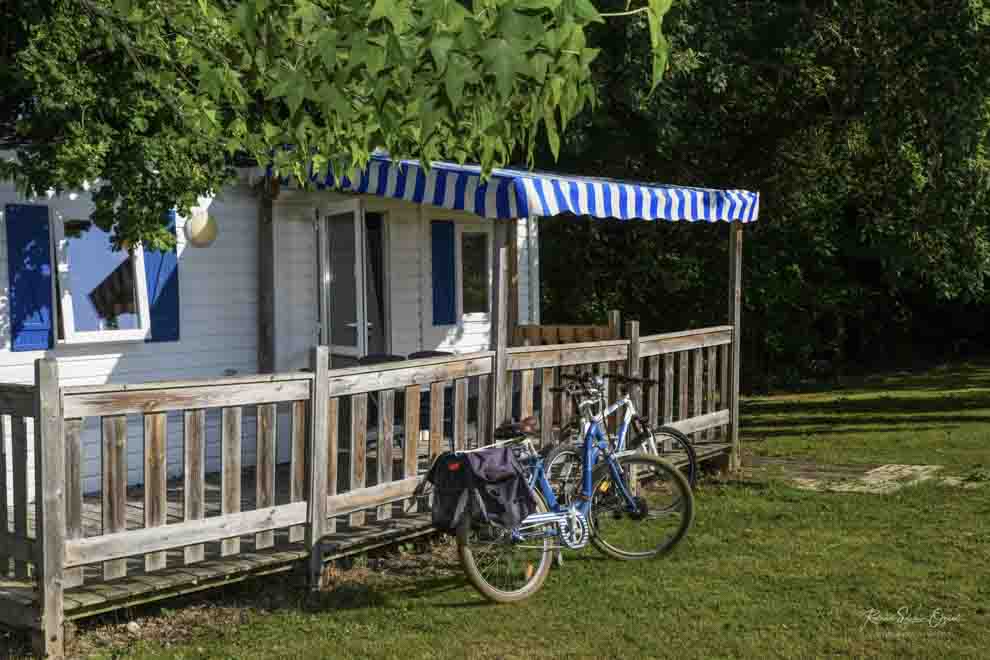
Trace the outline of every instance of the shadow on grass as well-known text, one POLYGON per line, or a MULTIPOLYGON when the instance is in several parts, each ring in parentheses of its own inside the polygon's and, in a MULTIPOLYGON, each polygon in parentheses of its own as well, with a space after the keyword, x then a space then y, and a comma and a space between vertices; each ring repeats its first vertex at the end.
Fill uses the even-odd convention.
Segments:
MULTIPOLYGON (((889 428, 868 428, 852 426, 836 420, 819 420, 819 425, 808 427, 812 422, 803 420, 789 424, 784 423, 772 424, 755 422, 747 426, 743 426, 741 430, 747 443, 758 443, 772 438, 785 437, 826 435, 831 436, 863 436, 871 434, 887 434, 900 430, 913 433, 924 431, 952 431, 958 429, 959 425, 922 426, 902 421, 878 421, 873 424, 889 423, 889 428), (843 428, 837 429, 835 425, 841 423, 843 428)), ((956 418, 955 422, 961 421, 956 418)))
POLYGON ((827 377, 820 380, 805 381, 780 389, 775 389, 767 394, 773 396, 791 394, 808 394, 828 392, 841 392, 852 394, 879 390, 896 391, 930 391, 952 389, 990 389, 990 363, 981 361, 961 365, 929 364, 887 371, 880 373, 854 373, 839 377, 827 377))
MULTIPOLYGON (((838 395, 832 399, 821 401, 807 401, 790 399, 751 401, 745 403, 742 410, 750 415, 760 416, 767 415, 805 415, 826 413, 839 414, 881 414, 888 413, 923 414, 972 410, 990 410, 990 390, 961 394, 952 394, 941 397, 903 397, 881 394, 866 398, 861 397, 851 398, 838 395)), ((990 419, 989 415, 982 420, 990 419)))

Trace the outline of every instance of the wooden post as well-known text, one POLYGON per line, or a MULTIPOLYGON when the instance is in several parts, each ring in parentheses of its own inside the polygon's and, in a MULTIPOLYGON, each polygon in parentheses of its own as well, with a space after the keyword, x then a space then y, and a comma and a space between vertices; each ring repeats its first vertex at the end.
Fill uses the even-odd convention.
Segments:
POLYGON ((308 500, 305 544, 310 554, 309 571, 309 587, 314 590, 319 589, 322 570, 322 556, 321 541, 325 534, 327 523, 328 420, 329 392, 329 346, 316 346, 313 351, 311 360, 314 373, 313 384, 311 390, 309 437, 307 441, 307 494, 308 500))
POLYGON ((508 258, 507 262, 508 268, 508 284, 507 295, 508 305, 506 309, 507 325, 509 333, 507 340, 507 345, 516 345, 512 340, 518 327, 519 313, 519 279, 518 220, 505 221, 508 237, 508 258))
POLYGON ((66 527, 65 518, 65 450, 57 362, 51 358, 35 361, 36 386, 34 447, 36 463, 35 474, 36 518, 37 539, 35 561, 38 578, 39 601, 41 609, 40 636, 35 651, 47 657, 58 658, 64 656, 64 623, 63 578, 66 527))
POLYGON ((621 314, 619 310, 610 310, 608 317, 609 339, 621 339, 621 314))
POLYGON ((258 373, 271 373, 275 371, 275 258, 276 246, 273 216, 273 198, 266 184, 259 193, 258 210, 258 333, 258 373))
POLYGON ((730 279, 728 321, 733 327, 731 344, 729 396, 728 406, 730 414, 729 439, 731 446, 729 469, 736 470, 740 467, 741 459, 739 449, 739 423, 738 418, 740 371, 740 331, 742 288, 742 223, 733 223, 730 227, 730 279))
MULTIPOLYGON (((640 337, 640 329, 638 321, 627 321, 626 326, 626 335, 630 342, 628 352, 626 374, 632 378, 641 378, 640 337)), ((643 414, 643 408, 642 385, 632 384, 630 388, 630 395, 635 407, 639 414, 643 414)))
POLYGON ((491 348, 495 353, 492 376, 492 386, 491 390, 492 402, 491 410, 493 415, 494 422, 489 428, 493 429, 502 423, 508 421, 511 414, 511 395, 512 381, 511 374, 507 373, 507 352, 509 335, 508 316, 509 236, 508 223, 503 221, 495 221, 493 260, 493 296, 491 330, 491 348))

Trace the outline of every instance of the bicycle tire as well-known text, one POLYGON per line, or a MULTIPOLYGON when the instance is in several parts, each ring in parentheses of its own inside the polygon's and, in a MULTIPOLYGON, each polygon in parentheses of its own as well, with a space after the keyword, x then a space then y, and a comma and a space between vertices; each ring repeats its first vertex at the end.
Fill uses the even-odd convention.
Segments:
POLYGON ((636 511, 631 513, 612 481, 612 475, 607 462, 599 464, 593 471, 593 498, 591 510, 592 542, 599 551, 612 558, 623 560, 642 560, 668 554, 686 535, 693 521, 694 511, 693 493, 683 474, 668 462, 650 454, 638 453, 623 456, 618 459, 625 483, 629 488, 629 477, 636 463, 656 477, 648 484, 642 483, 643 473, 637 475, 637 484, 631 488, 638 498, 636 511), (658 542, 649 541, 644 548, 633 549, 618 547, 632 539, 646 535, 644 521, 665 521, 669 519, 671 524, 654 526, 664 534, 658 542), (608 527, 607 540, 603 531, 608 527))
POLYGON ((689 438, 683 433, 675 428, 668 426, 662 426, 654 430, 642 419, 635 419, 634 424, 635 437, 632 446, 639 447, 646 443, 648 435, 652 435, 653 445, 657 450, 656 457, 671 462, 671 453, 680 452, 686 454, 686 464, 680 467, 693 491, 696 486, 700 470, 696 451, 689 438), (668 443, 664 440, 669 440, 670 450, 666 450, 668 443))
POLYGON ((544 472, 557 500, 558 505, 564 508, 570 505, 576 496, 581 492, 583 469, 583 461, 580 451, 574 446, 568 443, 558 443, 544 456, 544 472))
MULTIPOLYGON (((526 577, 525 582, 517 588, 508 590, 499 588, 491 583, 479 565, 479 557, 472 545, 476 547, 483 545, 479 542, 472 544, 471 540, 473 534, 488 532, 505 534, 509 531, 494 525, 473 525, 469 515, 465 515, 458 528, 456 537, 460 562, 470 584, 483 596, 489 600, 498 603, 509 603, 521 601, 535 594, 543 585, 549 573, 554 556, 554 537, 543 537, 543 551, 538 550, 540 558, 538 565, 534 567, 524 562, 521 566, 526 577)), ((537 504, 537 512, 545 512, 549 509, 539 493, 535 493, 537 504)), ((519 547, 508 544, 488 543, 493 547, 503 547, 508 549, 519 547)))

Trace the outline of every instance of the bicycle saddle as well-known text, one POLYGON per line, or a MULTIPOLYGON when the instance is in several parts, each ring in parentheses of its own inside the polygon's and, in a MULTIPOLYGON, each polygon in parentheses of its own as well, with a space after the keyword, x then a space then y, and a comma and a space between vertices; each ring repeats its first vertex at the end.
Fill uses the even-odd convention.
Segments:
POLYGON ((537 420, 534 416, 529 416, 517 422, 509 422, 501 425, 494 430, 493 435, 495 439, 507 439, 527 435, 534 435, 537 431, 537 420))

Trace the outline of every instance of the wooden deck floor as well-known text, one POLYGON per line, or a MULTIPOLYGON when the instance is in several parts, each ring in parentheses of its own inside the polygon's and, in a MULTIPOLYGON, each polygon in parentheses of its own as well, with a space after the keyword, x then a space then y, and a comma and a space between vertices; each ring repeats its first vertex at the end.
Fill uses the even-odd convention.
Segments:
MULTIPOLYGON (((220 557, 220 543, 207 543, 205 561, 186 565, 182 550, 169 551, 165 568, 151 573, 145 572, 143 556, 127 559, 127 576, 104 582, 101 565, 86 566, 83 585, 65 590, 66 619, 77 619, 113 610, 211 588, 257 576, 292 570, 307 554, 302 543, 289 543, 288 530, 278 530, 274 547, 260 550, 255 548, 253 535, 241 537, 241 552, 234 556, 220 557)), ((324 561, 362 552, 432 532, 429 515, 407 511, 410 503, 395 503, 392 518, 378 521, 370 508, 365 525, 351 528, 345 516, 337 519, 337 532, 325 539, 324 561)), ((16 627, 35 627, 37 602, 34 582, 0 578, 0 623, 16 627)), ((84 499, 84 524, 87 536, 102 533, 101 501, 98 494, 84 499)), ((128 489, 127 529, 142 529, 144 516, 143 493, 139 487, 128 489)), ((175 482, 168 485, 168 523, 183 521, 182 482, 175 482)), ((218 515, 220 511, 220 486, 218 473, 207 475, 207 516, 218 515)), ((725 455, 730 448, 726 443, 695 444, 700 461, 710 461, 725 455)), ((276 476, 277 504, 289 502, 289 481, 288 466, 280 466, 276 476)), ((252 471, 246 469, 242 476, 243 510, 254 509, 254 480, 252 471)), ((675 464, 685 458, 674 456, 675 464)))

